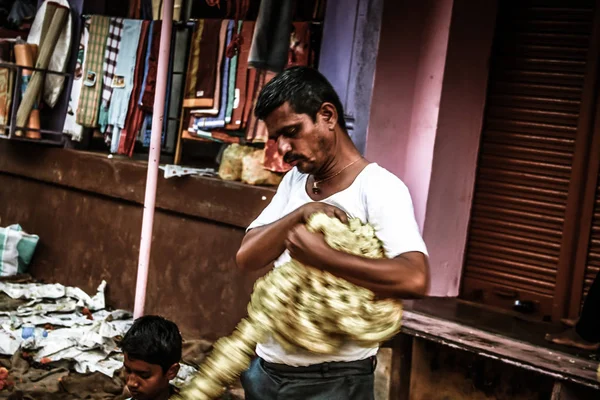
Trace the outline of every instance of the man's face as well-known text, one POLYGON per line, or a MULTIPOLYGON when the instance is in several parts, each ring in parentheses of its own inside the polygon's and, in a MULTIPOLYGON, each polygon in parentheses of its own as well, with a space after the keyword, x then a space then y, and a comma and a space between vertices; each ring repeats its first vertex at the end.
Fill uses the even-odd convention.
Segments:
POLYGON ((277 141, 278 149, 285 162, 297 167, 300 172, 310 174, 316 173, 329 160, 332 155, 334 133, 319 113, 314 123, 309 115, 294 113, 288 103, 284 104, 272 112, 264 121, 268 130, 270 138, 277 141))
POLYGON ((165 399, 168 398, 169 390, 169 381, 176 376, 178 368, 178 364, 174 364, 165 374, 160 366, 155 364, 151 364, 144 361, 131 359, 125 353, 124 358, 125 375, 127 387, 131 394, 134 400, 155 400, 162 399, 166 395, 165 399))

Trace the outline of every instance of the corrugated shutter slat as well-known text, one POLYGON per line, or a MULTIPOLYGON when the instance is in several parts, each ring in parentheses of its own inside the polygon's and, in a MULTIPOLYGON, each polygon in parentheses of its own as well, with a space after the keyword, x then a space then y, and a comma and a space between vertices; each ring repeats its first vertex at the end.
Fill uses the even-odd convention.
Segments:
MULTIPOLYGON (((550 315, 554 292, 575 148, 575 144, 593 17, 593 2, 574 2, 565 0, 552 2, 532 1, 505 1, 499 3, 498 22, 492 57, 488 91, 463 279, 463 297, 509 308, 517 298, 537 302, 540 315, 550 315)), ((598 246, 594 258, 594 265, 600 267, 600 246, 598 246)), ((600 245, 600 219, 597 238, 600 245)))

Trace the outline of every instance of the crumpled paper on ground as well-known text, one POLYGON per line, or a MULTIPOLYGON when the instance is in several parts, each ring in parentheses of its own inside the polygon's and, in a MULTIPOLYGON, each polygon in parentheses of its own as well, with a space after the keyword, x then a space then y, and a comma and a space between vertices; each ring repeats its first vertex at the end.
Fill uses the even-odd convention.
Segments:
POLYGON ((75 370, 81 373, 100 372, 111 377, 122 367, 122 356, 115 340, 125 334, 133 322, 131 313, 121 310, 110 312, 106 310, 104 292, 107 283, 103 281, 93 298, 77 287, 68 287, 58 284, 14 283, 0 282, 0 291, 14 299, 28 300, 11 311, 0 311, 0 354, 13 355, 20 349, 35 352, 33 358, 35 362, 47 363, 68 360, 73 362, 75 370), (49 324, 53 329, 45 330, 49 324))

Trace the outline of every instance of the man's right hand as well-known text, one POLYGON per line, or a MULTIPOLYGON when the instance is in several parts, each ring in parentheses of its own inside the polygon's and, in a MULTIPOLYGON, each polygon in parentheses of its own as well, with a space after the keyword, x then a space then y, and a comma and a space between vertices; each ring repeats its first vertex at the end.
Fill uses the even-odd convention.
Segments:
POLYGON ((313 202, 305 204, 298 209, 300 219, 299 223, 306 223, 313 214, 321 212, 326 214, 327 216, 338 219, 345 224, 349 223, 348 222, 348 217, 346 213, 341 209, 331 205, 325 203, 319 202, 313 202))
POLYGON ((331 205, 319 202, 314 202, 305 204, 286 216, 270 224, 253 229, 246 234, 242 242, 242 244, 236 256, 237 263, 240 268, 250 270, 259 270, 268 266, 287 249, 285 243, 290 231, 300 224, 305 224, 310 217, 315 213, 322 212, 331 217, 337 218, 344 223, 348 223, 348 218, 345 212, 338 208, 331 205))

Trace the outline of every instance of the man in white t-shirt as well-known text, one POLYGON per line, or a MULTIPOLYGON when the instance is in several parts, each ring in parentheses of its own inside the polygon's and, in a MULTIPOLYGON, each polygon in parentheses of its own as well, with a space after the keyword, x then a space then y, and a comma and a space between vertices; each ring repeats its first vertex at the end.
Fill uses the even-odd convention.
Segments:
MULTIPOLYGON (((240 268, 251 270, 265 269, 274 263, 276 267, 293 258, 303 263, 326 271, 371 290, 378 296, 402 299, 423 297, 427 291, 429 280, 427 251, 414 216, 412 201, 408 190, 401 180, 383 168, 363 158, 347 133, 341 102, 330 83, 317 70, 295 66, 283 72, 268 83, 260 93, 255 109, 256 116, 266 123, 270 138, 277 140, 279 152, 294 167, 283 179, 272 201, 250 226, 237 255, 237 262, 240 268), (348 215, 373 225, 385 249, 387 259, 369 259, 336 251, 327 246, 321 234, 309 233, 304 224, 308 217, 319 210, 346 222, 348 215)), ((338 354, 326 356, 307 352, 289 353, 271 338, 256 347, 257 358, 241 378, 248 400, 355 400, 373 400, 373 374, 377 348, 365 348, 349 342, 338 354)))

